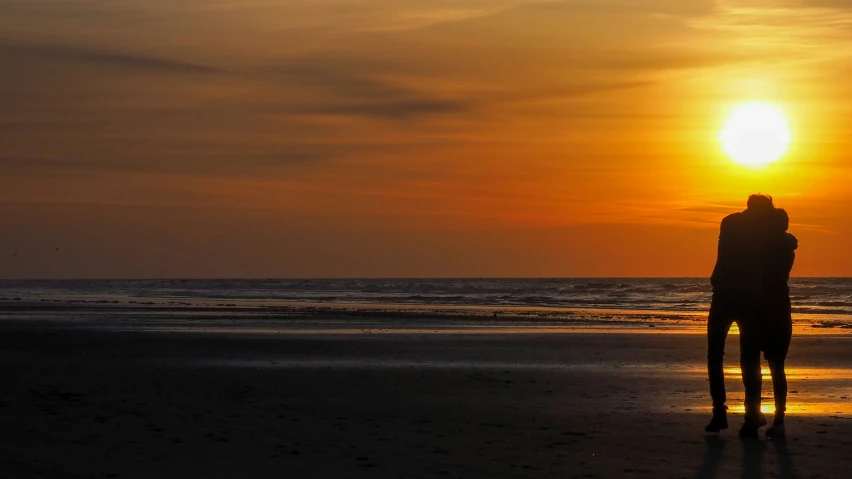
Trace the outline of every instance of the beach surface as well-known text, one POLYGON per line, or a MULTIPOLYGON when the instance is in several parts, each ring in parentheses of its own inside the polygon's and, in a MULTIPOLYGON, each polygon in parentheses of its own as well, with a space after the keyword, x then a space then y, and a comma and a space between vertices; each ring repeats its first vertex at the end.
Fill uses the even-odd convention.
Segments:
MULTIPOLYGON (((0 391, 0 478, 203 478, 632 477, 826 477, 852 477, 852 337, 847 330, 798 331, 788 359, 790 390, 786 440, 739 440, 736 433, 742 418, 742 387, 737 366, 737 335, 729 337, 727 362, 731 429, 709 436, 702 431, 711 414, 704 362, 705 339, 700 329, 616 328, 449 327, 446 323, 349 321, 346 326, 311 319, 263 322, 247 329, 222 318, 203 326, 179 327, 185 320, 166 321, 167 313, 129 325, 82 310, 53 312, 20 306, 0 319, 0 366, 4 379, 0 391)), ((773 411, 769 376, 764 377, 764 411, 773 411)))

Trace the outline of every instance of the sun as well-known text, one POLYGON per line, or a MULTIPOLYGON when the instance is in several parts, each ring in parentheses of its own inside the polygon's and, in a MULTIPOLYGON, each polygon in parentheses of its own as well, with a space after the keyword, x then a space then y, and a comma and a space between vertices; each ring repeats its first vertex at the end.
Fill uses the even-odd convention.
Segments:
POLYGON ((750 168, 762 168, 780 159, 787 151, 790 145, 792 137, 787 118, 781 108, 769 103, 755 103, 744 103, 735 107, 727 118, 719 135, 719 140, 726 155, 734 162, 750 168))

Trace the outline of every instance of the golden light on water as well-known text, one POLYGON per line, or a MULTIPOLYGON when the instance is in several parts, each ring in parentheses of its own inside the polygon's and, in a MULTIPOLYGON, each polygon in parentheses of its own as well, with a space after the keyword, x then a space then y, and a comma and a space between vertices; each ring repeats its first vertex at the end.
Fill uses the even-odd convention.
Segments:
POLYGON ((741 104, 733 109, 726 120, 719 134, 719 141, 726 155, 734 162, 750 168, 762 168, 782 158, 789 148, 792 140, 792 135, 786 115, 779 107, 770 103, 763 103, 756 102, 741 104))

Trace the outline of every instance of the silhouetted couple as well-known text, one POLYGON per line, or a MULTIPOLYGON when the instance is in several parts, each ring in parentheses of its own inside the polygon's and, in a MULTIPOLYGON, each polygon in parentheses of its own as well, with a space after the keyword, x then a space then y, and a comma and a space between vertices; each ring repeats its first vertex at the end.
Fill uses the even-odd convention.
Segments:
POLYGON ((769 364, 773 385, 776 411, 773 425, 766 430, 767 437, 785 435, 784 418, 786 407, 787 384, 784 365, 792 334, 791 307, 788 282, 797 246, 796 238, 788 233, 789 219, 785 210, 775 208, 771 196, 753 195, 748 198, 746 211, 726 216, 721 223, 717 260, 711 279, 713 294, 708 320, 707 334, 708 344, 708 369, 714 417, 704 430, 711 432, 717 432, 728 427, 723 365, 725 341, 732 323, 736 322, 740 331, 740 362, 745 392, 745 419, 739 433, 741 437, 757 437, 759 428, 767 423, 765 416, 760 412, 762 379, 760 353, 764 352, 769 364))

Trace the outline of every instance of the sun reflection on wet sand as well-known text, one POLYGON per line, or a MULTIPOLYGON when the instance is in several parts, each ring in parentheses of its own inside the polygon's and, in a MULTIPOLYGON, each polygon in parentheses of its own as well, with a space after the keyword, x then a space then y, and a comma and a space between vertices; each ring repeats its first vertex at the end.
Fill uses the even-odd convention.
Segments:
MULTIPOLYGON (((839 381, 852 380, 852 369, 838 368, 795 367, 785 367, 788 381, 797 379, 810 380, 835 380, 839 381)), ((724 372, 727 380, 739 379, 741 375, 740 367, 725 367, 724 372)), ((770 380, 770 372, 767 367, 763 367, 762 372, 765 381, 770 380)), ((703 370, 700 372, 707 372, 703 370)))
MULTIPOLYGON (((786 409, 786 415, 818 415, 832 417, 840 417, 852 419, 852 405, 847 399, 828 399, 815 396, 811 396, 803 401, 802 398, 788 398, 786 409)), ((728 399, 729 413, 740 415, 744 414, 743 396, 729 395, 728 399)), ((761 407, 761 411, 768 416, 774 415, 775 407, 771 394, 769 397, 764 396, 761 407)), ((711 412, 712 406, 703 404, 693 406, 688 409, 694 411, 711 412)))
MULTIPOLYGON (((788 390, 787 415, 799 415, 852 416, 852 369, 841 368, 787 367, 788 390)), ((736 414, 744 414, 743 396, 740 367, 728 367, 724 369, 728 390, 728 398, 729 412, 736 414)), ((771 378, 767 367, 762 369, 763 377, 762 402, 761 410, 766 414, 774 414, 775 409, 771 378)), ((710 410, 710 404, 697 404, 693 409, 710 410)), ((697 374, 706 375, 706 370, 702 367, 696 367, 693 372, 697 374)))
MULTIPOLYGON (((806 403, 788 401, 786 410, 786 414, 791 415, 823 415, 827 416, 840 415, 846 416, 852 414, 852 407, 845 400, 841 402, 822 401, 818 398, 814 398, 813 400, 806 403)), ((767 415, 772 415, 776 411, 771 397, 765 398, 761 406, 761 411, 767 415)), ((744 414, 744 404, 731 404, 728 412, 738 414, 744 414)))

